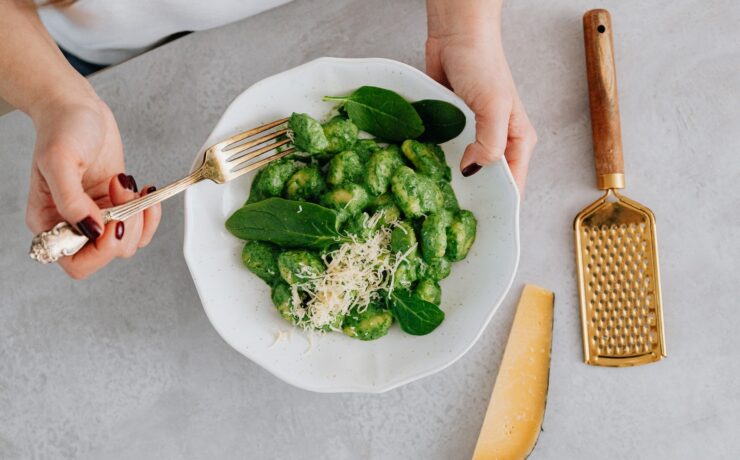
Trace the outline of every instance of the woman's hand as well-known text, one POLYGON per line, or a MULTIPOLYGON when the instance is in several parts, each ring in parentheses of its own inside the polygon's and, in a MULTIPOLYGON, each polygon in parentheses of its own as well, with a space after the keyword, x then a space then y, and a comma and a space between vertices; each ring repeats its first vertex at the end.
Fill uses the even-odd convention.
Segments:
POLYGON ((151 191, 145 186, 140 194, 132 177, 124 174, 123 150, 118 128, 110 110, 97 96, 88 82, 71 67, 40 21, 34 1, 0 0, 0 97, 29 115, 36 126, 36 144, 33 158, 26 221, 33 233, 47 230, 64 219, 92 241, 74 256, 60 258, 59 263, 70 276, 77 279, 87 277, 116 257, 127 257, 149 242, 159 222, 161 210, 158 205, 124 222, 112 222, 103 227, 101 208, 121 204, 151 191))
POLYGON ((500 31, 500 1, 459 2, 454 0, 428 0, 428 21, 429 33, 426 45, 426 72, 437 81, 449 87, 466 102, 476 115, 476 141, 466 147, 460 166, 464 176, 471 176, 484 166, 506 157, 520 192, 524 191, 529 161, 537 140, 536 132, 528 118, 518 94, 503 50, 500 31))
POLYGON ((35 233, 49 229, 62 220, 69 222, 90 239, 89 243, 74 256, 60 258, 59 263, 72 278, 79 279, 85 278, 117 257, 129 257, 150 241, 160 220, 161 208, 157 205, 123 222, 111 222, 103 227, 101 209, 124 203, 152 191, 154 187, 144 187, 140 192, 133 177, 125 175, 121 138, 114 118, 108 107, 95 96, 62 102, 54 101, 30 113, 36 127, 37 137, 33 159, 26 220, 29 228, 35 233))

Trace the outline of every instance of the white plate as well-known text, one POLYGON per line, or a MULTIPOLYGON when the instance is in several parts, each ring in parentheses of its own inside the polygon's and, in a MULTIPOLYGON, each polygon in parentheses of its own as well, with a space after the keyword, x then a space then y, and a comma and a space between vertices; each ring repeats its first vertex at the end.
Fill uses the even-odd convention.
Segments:
POLYGON ((295 111, 308 113, 317 118, 324 118, 334 104, 322 102, 323 95, 343 95, 363 85, 374 85, 394 90, 410 100, 433 98, 449 101, 463 110, 468 118, 467 126, 459 137, 443 145, 453 171, 453 185, 462 207, 474 212, 479 222, 476 241, 467 259, 454 265, 451 276, 442 281, 445 321, 431 334, 419 337, 405 334, 395 324, 387 336, 375 341, 364 342, 336 333, 310 338, 281 319, 272 304, 268 286, 242 266, 240 255, 243 244, 225 230, 224 221, 246 200, 253 173, 222 186, 207 182, 191 187, 185 195, 185 231, 184 254, 206 313, 215 328, 228 344, 284 381, 303 389, 320 392, 383 392, 436 372, 452 364, 471 348, 487 325, 511 285, 519 260, 518 193, 507 165, 501 161, 469 178, 462 178, 457 166, 464 147, 474 139, 474 116, 462 100, 415 68, 392 60, 321 58, 256 83, 232 102, 205 143, 204 148, 240 131, 286 116, 295 111), (293 330, 291 339, 275 342, 279 331, 293 330))

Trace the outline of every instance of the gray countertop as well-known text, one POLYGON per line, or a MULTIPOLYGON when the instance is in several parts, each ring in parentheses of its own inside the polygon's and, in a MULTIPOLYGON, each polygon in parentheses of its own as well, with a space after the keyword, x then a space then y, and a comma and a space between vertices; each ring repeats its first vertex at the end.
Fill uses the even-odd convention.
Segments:
MULTIPOLYGON (((505 10, 505 44, 519 90, 540 137, 521 213, 522 257, 514 287, 480 340, 467 355, 443 372, 381 395, 307 393, 283 383, 233 350, 219 338, 204 314, 182 256, 182 197, 164 204, 165 218, 153 243, 133 259, 117 262, 85 282, 73 282, 58 269, 34 264, 25 256, 30 236, 23 223, 33 136, 31 121, 18 112, 0 118, 1 245, 0 250, 0 458, 180 459, 283 458, 463 459, 471 456, 497 371, 522 283, 535 282, 556 291, 556 319, 549 396, 543 431, 532 459, 644 458, 649 459, 736 458, 740 455, 740 336, 740 192, 740 9, 734 1, 605 1, 510 1, 505 10), (581 25, 582 12, 597 5, 610 8, 613 15, 629 196, 652 207, 658 219, 668 358, 657 364, 624 370, 583 365, 571 224, 575 214, 598 196, 594 183, 581 25)), ((319 56, 388 57, 423 68, 425 17, 423 1, 373 1, 305 0, 217 30, 196 33, 95 76, 92 83, 116 115, 127 153, 128 170, 141 183, 163 184, 181 175, 231 99, 256 81, 319 56)))

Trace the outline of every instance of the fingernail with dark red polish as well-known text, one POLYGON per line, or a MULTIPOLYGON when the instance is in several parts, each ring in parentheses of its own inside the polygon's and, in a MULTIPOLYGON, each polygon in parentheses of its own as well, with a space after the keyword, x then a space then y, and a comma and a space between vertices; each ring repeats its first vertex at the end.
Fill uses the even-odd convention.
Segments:
POLYGON ((131 184, 131 188, 133 191, 138 193, 138 187, 136 182, 133 176, 129 174, 128 179, 129 179, 131 184))
POLYGON ((156 187, 155 186, 151 186, 146 189, 146 193, 148 194, 153 192, 156 191, 156 187))
POLYGON ((119 240, 121 240, 124 234, 124 230, 125 230, 123 222, 120 221, 116 223, 115 230, 115 237, 119 240))
POLYGON ((123 173, 120 173, 117 177, 119 182, 123 188, 130 190, 134 190, 134 184, 132 184, 132 177, 127 175, 123 173))
POLYGON ((87 237, 90 241, 94 242, 101 234, 101 229, 97 222, 90 216, 88 216, 76 224, 76 225, 81 234, 87 237))
POLYGON ((471 176, 479 171, 482 167, 480 164, 476 163, 471 163, 471 164, 467 166, 462 170, 462 176, 467 177, 471 176))

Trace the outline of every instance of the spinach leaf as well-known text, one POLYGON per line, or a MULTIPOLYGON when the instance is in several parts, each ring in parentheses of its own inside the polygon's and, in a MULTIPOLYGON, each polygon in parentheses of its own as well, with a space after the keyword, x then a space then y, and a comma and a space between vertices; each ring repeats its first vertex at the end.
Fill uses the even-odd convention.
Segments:
POLYGON ((338 230, 337 213, 332 210, 313 203, 287 200, 280 198, 270 198, 256 203, 247 204, 232 214, 226 222, 226 229, 240 239, 270 242, 284 247, 301 248, 323 249, 335 243, 341 243, 348 240, 347 236, 342 236, 338 230))
POLYGON ((436 305, 416 297, 405 291, 398 291, 394 290, 391 295, 390 304, 390 309, 394 317, 397 319, 402 330, 411 335, 425 335, 431 333, 444 320, 445 316, 444 312, 436 305))
POLYGON ((415 102, 412 105, 420 117, 425 128, 418 140, 424 142, 443 143, 455 138, 464 130, 466 122, 466 118, 463 112, 456 106, 446 101, 426 99, 415 102))
POLYGON ((345 111, 352 122, 364 131, 382 139, 399 142, 408 139, 418 138, 424 131, 424 126, 419 115, 410 103, 396 93, 387 89, 370 86, 363 86, 358 89, 348 96, 340 97, 325 96, 323 101, 338 101, 342 103, 341 109, 345 111))

